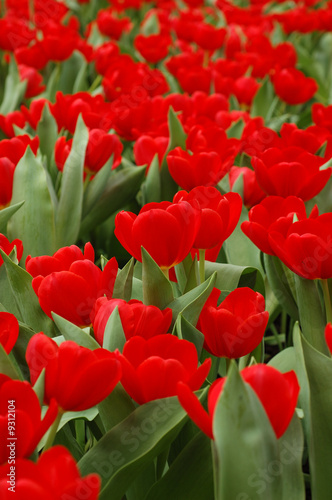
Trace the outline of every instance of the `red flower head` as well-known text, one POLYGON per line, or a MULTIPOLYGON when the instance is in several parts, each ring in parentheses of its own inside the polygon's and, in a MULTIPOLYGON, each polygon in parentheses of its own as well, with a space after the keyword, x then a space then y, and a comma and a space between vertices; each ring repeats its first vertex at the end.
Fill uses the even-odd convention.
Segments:
POLYGON ((250 106, 260 86, 256 79, 252 77, 241 77, 236 79, 232 87, 232 92, 236 97, 240 104, 245 104, 250 106))
POLYGON ((14 401, 15 419, 15 434, 16 440, 15 452, 16 458, 26 457, 27 458, 32 454, 41 439, 56 418, 57 414, 57 406, 54 399, 50 401, 49 407, 43 419, 41 415, 41 409, 38 398, 36 394, 29 383, 25 381, 12 380, 8 378, 0 381, 0 433, 2 437, 0 448, 0 465, 8 461, 8 442, 7 437, 10 438, 9 432, 9 427, 8 412, 12 409, 9 405, 11 401, 14 401))
MULTIPOLYGON (((73 500, 81 500, 83 495, 85 500, 97 500, 99 495, 101 484, 100 477, 96 474, 90 474, 83 478, 81 476, 78 468, 74 459, 66 448, 58 445, 46 451, 41 455, 36 463, 23 459, 18 459, 15 464, 15 495, 18 500, 26 500, 30 499, 37 500, 59 500, 67 498, 73 500)), ((4 495, 2 500, 10 500, 12 493, 8 487, 11 469, 9 464, 0 467, 0 488, 4 495)))
POLYGON ((114 354, 102 348, 92 351, 71 341, 65 341, 58 346, 53 340, 42 333, 38 333, 33 336, 29 342, 26 353, 26 358, 30 371, 31 382, 34 384, 38 378, 43 368, 45 368, 45 387, 44 400, 47 405, 53 397, 62 411, 82 411, 92 407, 104 400, 112 391, 121 378, 121 367, 114 354))
POLYGON ((133 150, 136 164, 141 165, 147 164, 148 166, 146 174, 155 155, 157 153, 160 166, 164 156, 166 152, 169 141, 169 137, 157 137, 153 138, 147 135, 142 135, 135 142, 133 150))
POLYGON ((172 40, 169 34, 165 33, 158 34, 154 34, 147 36, 141 34, 137 35, 134 41, 134 45, 136 49, 143 57, 147 61, 151 63, 156 63, 163 59, 168 55, 168 51, 171 44, 172 44, 172 40))
MULTIPOLYGON (((23 251, 23 245, 21 240, 17 239, 15 239, 11 242, 2 234, 0 232, 0 249, 4 251, 8 256, 16 245, 17 257, 17 258, 19 262, 22 257, 23 251)), ((0 255, 0 268, 3 263, 3 259, 0 255)))
POLYGON ((34 97, 38 95, 43 92, 46 88, 46 86, 42 84, 43 79, 41 74, 34 68, 23 64, 19 64, 18 67, 21 81, 27 80, 27 86, 25 94, 25 97, 28 98, 34 97))
MULTIPOLYGON (((307 218, 305 206, 303 200, 294 196, 290 196, 285 198, 274 196, 269 196, 257 205, 252 208, 249 212, 249 221, 242 222, 241 228, 244 233, 261 251, 270 255, 274 255, 274 251, 271 247, 268 236, 270 231, 273 230, 274 225, 277 221, 282 220, 285 227, 288 228, 292 224, 295 214, 298 220, 302 220, 307 218)), ((310 214, 310 218, 317 217, 318 213, 316 206, 310 214)))
POLYGON ((172 310, 168 308, 161 310, 155 306, 151 305, 144 305, 141 301, 135 300, 131 300, 127 302, 121 299, 113 299, 109 300, 105 297, 101 297, 96 302, 93 310, 91 316, 96 340, 102 345, 106 325, 110 316, 116 307, 118 307, 120 317, 126 339, 128 340, 132 337, 137 335, 148 339, 157 335, 163 334, 168 332, 172 321, 172 310))
POLYGON ((119 40, 123 33, 129 31, 132 25, 129 17, 122 17, 120 18, 115 16, 112 11, 114 9, 107 9, 103 10, 99 10, 96 20, 99 31, 103 34, 115 40, 119 40))
POLYGON ((9 354, 13 348, 15 344, 18 337, 19 331, 19 324, 16 318, 13 314, 6 312, 0 312, 0 343, 3 347, 6 353, 9 354))
POLYGON ((229 177, 230 187, 233 188, 235 182, 242 173, 243 181, 243 202, 246 207, 250 208, 257 204, 261 201, 266 197, 266 193, 261 189, 257 181, 255 172, 251 169, 247 167, 241 167, 233 166, 229 172, 229 177))
MULTIPOLYGON (((268 417, 277 437, 280 438, 286 430, 293 416, 295 410, 300 388, 298 382, 295 372, 291 371, 283 374, 271 366, 263 364, 258 364, 246 368, 240 372, 243 379, 254 390, 266 412, 268 417)), ((213 433, 212 426, 215 408, 224 386, 226 378, 222 378, 215 381, 210 387, 208 397, 208 414, 203 408, 198 399, 186 384, 178 384, 178 396, 181 404, 190 417, 203 432, 213 439, 213 433)))
POLYGON ((307 201, 315 196, 324 188, 330 177, 331 173, 331 169, 320 170, 320 166, 326 161, 322 158, 314 155, 300 148, 295 147, 285 148, 286 149, 269 148, 258 157, 252 158, 252 164, 255 171, 258 183, 267 194, 285 197, 292 195, 300 197, 303 201, 307 201))
POLYGON ((289 225, 285 225, 282 220, 277 221, 270 230, 268 236, 270 245, 275 255, 288 267, 295 273, 304 278, 309 279, 328 279, 332 277, 332 213, 326 213, 313 218, 300 220, 289 225))
POLYGON ((117 356, 122 366, 122 374, 121 382, 126 391, 137 403, 142 404, 152 400, 168 397, 176 395, 177 385, 179 381, 186 383, 193 391, 198 390, 206 378, 210 369, 211 363, 210 359, 205 360, 201 366, 197 369, 198 358, 196 349, 192 343, 170 334, 156 336, 147 340, 138 336, 133 337, 126 342, 122 354, 116 351, 117 356))
POLYGON ((162 269, 168 269, 181 262, 187 256, 191 249, 199 228, 200 220, 200 211, 197 206, 195 209, 190 203, 186 202, 173 203, 164 201, 160 203, 148 203, 141 210, 138 215, 130 212, 121 211, 115 218, 115 235, 126 250, 138 260, 141 261, 141 247, 142 245, 162 269))
POLYGON ((326 106, 326 108, 323 104, 319 103, 314 103, 312 107, 312 119, 314 123, 320 127, 326 128, 331 134, 332 132, 332 105, 326 106))
POLYGON ((217 301, 220 294, 220 290, 214 289, 202 310, 197 328, 201 330, 205 338, 204 346, 206 350, 217 357, 238 358, 250 353, 257 347, 262 340, 268 322, 269 314, 265 309, 265 303, 264 298, 260 293, 256 292, 249 288, 245 287, 233 290, 217 307, 217 301))
POLYGON ((193 244, 194 249, 210 249, 216 252, 216 246, 219 251, 224 242, 234 230, 238 222, 241 213, 242 205, 241 197, 236 193, 228 193, 223 195, 215 188, 211 186, 209 187, 200 186, 193 189, 188 193, 185 191, 179 191, 174 197, 173 202, 187 201, 195 208, 198 204, 201 210, 201 221, 199 229, 193 244))
POLYGON ((284 101, 288 104, 293 105, 304 103, 310 100, 318 90, 318 86, 315 80, 311 77, 307 77, 300 71, 294 68, 284 68, 275 73, 272 80, 276 94, 284 101))
POLYGON ((48 316, 52 318, 51 311, 57 314, 79 326, 85 326, 90 324, 90 314, 96 300, 105 294, 109 298, 111 298, 118 267, 115 257, 110 260, 102 271, 93 263, 94 253, 90 243, 85 246, 84 256, 77 246, 65 247, 57 251, 53 256, 27 257, 26 264, 26 269, 34 278, 32 282, 33 289, 38 296, 41 307, 48 316))

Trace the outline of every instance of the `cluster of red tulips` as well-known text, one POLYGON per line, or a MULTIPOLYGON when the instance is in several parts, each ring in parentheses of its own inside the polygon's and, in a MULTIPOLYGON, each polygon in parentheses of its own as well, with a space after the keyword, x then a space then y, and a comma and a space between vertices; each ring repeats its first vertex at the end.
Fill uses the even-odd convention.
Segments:
POLYGON ((326 500, 331 497, 332 437, 332 74, 331 70, 332 2, 317 0, 154 0, 2 0, 0 10, 0 431, 0 499, 37 500, 166 500, 172 496, 177 500, 326 500))

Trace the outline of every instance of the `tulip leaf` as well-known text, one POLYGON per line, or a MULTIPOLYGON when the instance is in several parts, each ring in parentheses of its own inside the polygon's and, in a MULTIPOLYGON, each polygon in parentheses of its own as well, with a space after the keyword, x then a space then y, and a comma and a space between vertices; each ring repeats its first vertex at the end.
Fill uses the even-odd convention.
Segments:
POLYGON ((16 264, 0 249, 0 253, 4 261, 8 279, 10 286, 23 322, 30 327, 36 332, 42 331, 49 336, 54 336, 55 328, 52 321, 42 310, 39 304, 38 298, 34 292, 31 284, 32 280, 32 276, 16 264))
POLYGON ((154 305, 163 310, 174 298, 172 286, 170 282, 163 273, 160 268, 146 250, 141 246, 142 258, 142 273, 143 295, 143 301, 145 305, 154 305))
POLYGON ((44 399, 45 387, 45 367, 44 367, 41 372, 33 386, 33 389, 37 396, 41 407, 42 407, 44 399))
POLYGON ((110 158, 100 170, 96 174, 93 179, 90 180, 88 185, 84 193, 83 206, 83 218, 90 212, 98 201, 102 194, 104 190, 112 171, 112 167, 114 159, 113 153, 110 158))
POLYGON ((108 500, 111 496, 112 500, 121 500, 127 489, 137 476, 143 471, 147 464, 160 454, 175 438, 186 421, 186 414, 175 396, 149 402, 139 407, 124 420, 114 427, 103 436, 94 447, 85 454, 78 464, 82 475, 84 476, 90 473, 99 473, 102 479, 102 486, 100 500, 108 500))
POLYGON ((69 340, 73 341, 79 345, 87 348, 93 351, 101 346, 87 333, 77 326, 52 311, 52 316, 56 325, 63 336, 64 336, 65 340, 69 340))
POLYGON ((79 234, 82 213, 83 199, 83 170, 85 157, 85 153, 89 137, 88 130, 80 114, 78 119, 73 140, 71 151, 64 165, 59 202, 56 213, 56 232, 57 248, 67 246, 75 243, 79 234))
POLYGON ((173 325, 176 320, 179 314, 181 313, 185 319, 193 325, 196 325, 201 311, 215 284, 216 278, 216 272, 211 277, 197 287, 186 293, 180 297, 175 298, 173 302, 169 303, 168 306, 172 309, 173 313, 173 325))
POLYGON ((241 118, 236 121, 232 123, 232 125, 228 128, 226 132, 227 134, 227 138, 230 139, 232 138, 241 139, 245 124, 242 118, 241 118))
POLYGON ((30 340, 35 333, 29 326, 19 321, 19 335, 12 352, 24 378, 24 379, 29 380, 30 372, 26 360, 26 352, 28 344, 30 340))
POLYGON ((185 447, 178 455, 166 473, 151 489, 146 497, 146 500, 168 500, 172 498, 179 500, 211 500, 213 497, 213 475, 211 455, 211 440, 204 434, 199 432, 185 447))
POLYGON ((330 382, 332 375, 332 361, 331 357, 326 356, 310 345, 302 335, 301 340, 304 360, 310 389, 309 403, 310 407, 311 426, 310 431, 310 451, 309 458, 313 498, 317 500, 324 500, 332 497, 332 485, 330 476, 330 472, 332 467, 332 422, 331 418, 332 412, 332 395, 330 382))
POLYGON ((94 228, 113 214, 115 211, 120 209, 134 198, 139 189, 145 173, 145 167, 127 167, 121 168, 119 167, 111 172, 104 190, 99 199, 91 210, 82 220, 80 232, 84 234, 94 228))
POLYGON ((145 183, 142 184, 143 204, 146 204, 152 202, 161 202, 161 184, 160 173, 158 153, 157 155, 156 153, 151 163, 147 174, 145 183))
POLYGON ((328 351, 324 337, 324 331, 326 323, 321 304, 317 286, 315 281, 303 278, 297 275, 294 275, 296 290, 298 308, 299 308, 300 325, 304 336, 309 342, 314 347, 319 351, 327 354, 328 351))
POLYGON ((177 333, 178 338, 187 340, 194 344, 198 355, 198 360, 201 355, 204 342, 204 335, 196 328, 181 314, 179 314, 175 323, 174 327, 177 333))
POLYGON ((108 431, 116 425, 126 418, 135 410, 135 406, 131 398, 126 392, 119 382, 108 397, 98 404, 99 414, 103 423, 105 430, 108 431))
POLYGON ((0 266, 0 300, 6 311, 11 313, 15 315, 18 320, 22 320, 22 318, 16 302, 14 294, 10 285, 5 265, 0 266))
POLYGON ((298 308, 291 289, 285 269, 281 261, 277 257, 265 254, 264 255, 264 264, 267 277, 272 290, 277 299, 282 306, 293 319, 298 320, 299 316, 298 308))
POLYGON ((6 227, 9 220, 22 206, 24 204, 24 200, 16 204, 0 210, 0 233, 4 233, 6 231, 6 227))
POLYGON ((12 379, 18 380, 22 379, 22 377, 17 370, 17 369, 11 358, 5 351, 3 347, 0 342, 0 373, 6 375, 12 379))
POLYGON ((103 342, 103 348, 108 350, 112 352, 118 349, 121 353, 126 340, 120 316, 118 306, 116 306, 107 321, 104 333, 103 342))
POLYGON ((119 270, 116 278, 113 290, 112 298, 119 298, 128 301, 131 299, 133 279, 134 265, 134 260, 132 257, 123 268, 119 270))
POLYGON ((54 208, 47 183, 46 171, 40 162, 34 155, 29 146, 24 155, 17 164, 14 175, 12 203, 13 206, 25 200, 24 210, 20 210, 13 215, 8 223, 8 234, 11 239, 18 238, 22 240, 24 249, 23 256, 24 260, 29 255, 33 256, 46 255, 52 255, 56 250, 55 241, 54 208))
MULTIPOLYGON (((19 73, 17 64, 14 58, 11 58, 9 64, 9 71, 4 83, 4 93, 2 102, 0 108, 0 115, 6 115, 14 111, 17 107, 21 103, 25 93, 27 86, 28 82, 27 80, 21 81, 19 73)), ((15 33, 9 33, 10 36, 15 37, 15 33)))
POLYGON ((57 124, 55 119, 51 113, 48 104, 45 104, 43 110, 42 115, 37 127, 37 134, 39 138, 40 145, 39 146, 41 153, 46 156, 49 169, 51 176, 54 181, 55 174, 59 171, 55 166, 54 171, 55 172, 51 172, 51 167, 54 157, 54 149, 56 141, 58 137, 58 129, 57 124))
POLYGON ((251 117, 261 117, 268 121, 272 116, 278 100, 275 93, 274 88, 270 80, 269 76, 266 76, 263 81, 253 100, 251 108, 251 117))
POLYGON ((170 138, 166 153, 163 160, 160 173, 161 187, 161 199, 171 201, 178 188, 176 183, 170 175, 168 167, 166 158, 168 153, 176 147, 180 147, 184 150, 186 150, 186 135, 183 128, 181 123, 177 116, 176 112, 174 110, 171 105, 169 109, 168 118, 168 126, 169 130, 170 138))

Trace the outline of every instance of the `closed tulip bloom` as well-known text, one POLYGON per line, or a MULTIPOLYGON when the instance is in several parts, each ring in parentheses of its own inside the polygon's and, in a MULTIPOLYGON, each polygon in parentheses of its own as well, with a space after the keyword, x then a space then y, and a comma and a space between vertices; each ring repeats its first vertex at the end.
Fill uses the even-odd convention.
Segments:
POLYGON ((158 34, 154 34, 147 36, 140 34, 135 37, 134 44, 135 49, 142 55, 145 60, 151 63, 156 63, 165 58, 168 54, 169 48, 172 44, 172 40, 169 34, 165 33, 158 34))
POLYGON ((146 174, 155 155, 158 154, 159 165, 161 165, 165 153, 169 142, 169 137, 156 137, 154 138, 147 135, 142 135, 135 141, 133 150, 136 164, 141 165, 147 164, 148 166, 146 174))
POLYGON ((127 340, 132 337, 137 335, 148 339, 156 335, 164 334, 168 332, 172 321, 172 311, 169 307, 161 311, 158 307, 151 305, 144 305, 141 301, 135 300, 126 301, 121 299, 113 299, 109 300, 105 297, 102 297, 97 300, 91 315, 95 337, 99 344, 103 344, 104 333, 109 317, 117 306, 119 313, 125 336, 127 340))
MULTIPOLYGON (((278 439, 283 435, 289 425, 295 411, 300 387, 296 375, 294 371, 283 373, 268 365, 262 364, 258 364, 246 368, 240 372, 244 382, 248 383, 255 392, 264 408, 269 419, 272 427, 278 439)), ((179 382, 178 389, 178 397, 181 404, 190 417, 203 432, 213 439, 213 432, 212 428, 215 409, 227 378, 218 379, 211 385, 208 395, 208 412, 205 411, 200 402, 187 385, 179 382)))
POLYGON ((292 195, 302 198, 304 201, 308 201, 319 193, 324 187, 328 181, 331 175, 331 169, 320 170, 321 165, 326 161, 322 158, 314 155, 300 148, 295 147, 283 148, 285 149, 271 148, 267 150, 258 157, 252 158, 252 164, 256 174, 257 180, 260 186, 267 194, 272 195, 286 197, 292 195))
POLYGON ((53 397, 55 399, 61 411, 82 411, 92 407, 104 400, 112 391, 121 378, 121 367, 114 354, 102 348, 92 351, 71 341, 65 341, 58 346, 53 340, 42 333, 38 333, 33 336, 29 342, 26 353, 26 359, 29 367, 31 382, 35 383, 44 367, 45 369, 45 387, 44 400, 47 405, 53 397))
POLYGON ((112 295, 118 266, 114 256, 106 265, 103 271, 89 260, 76 261, 71 264, 68 271, 53 272, 45 277, 39 275, 32 280, 32 286, 39 300, 40 305, 44 312, 52 319, 52 311, 80 327, 91 325, 90 314, 96 300, 100 297, 106 295, 110 299, 112 295))
POLYGON ((332 213, 326 213, 315 217, 317 218, 300 220, 286 227, 280 221, 275 224, 269 234, 269 243, 276 256, 289 268, 295 273, 300 276, 307 279, 328 279, 332 277, 332 213))
POLYGON ((57 405, 54 399, 49 401, 49 407, 42 419, 41 407, 37 396, 30 384, 25 381, 20 381, 2 377, 0 383, 0 434, 3 438, 0 443, 0 465, 8 461, 8 442, 6 438, 11 436, 8 433, 9 420, 8 419, 8 412, 10 412, 10 402, 14 399, 15 413, 15 434, 16 440, 15 452, 16 458, 26 457, 27 459, 32 454, 43 436, 54 421, 57 415, 57 405))
MULTIPOLYGON (((245 221, 241 224, 241 228, 245 235, 263 252, 270 255, 274 255, 274 251, 271 247, 268 235, 273 226, 279 219, 283 219, 283 224, 288 227, 292 224, 295 214, 298 220, 302 220, 307 218, 305 205, 302 199, 292 196, 286 198, 275 196, 269 196, 252 208, 249 212, 249 221, 245 221)), ((318 212, 316 205, 309 216, 312 218, 317 217, 318 212)))
POLYGON ((205 360, 203 364, 197 368, 198 358, 196 349, 192 343, 183 339, 179 339, 171 334, 156 336, 147 340, 138 336, 133 337, 125 343, 122 354, 116 351, 117 356, 122 366, 122 375, 121 382, 125 390, 137 403, 142 404, 154 400, 167 397, 176 396, 178 382, 182 381, 194 391, 200 388, 207 376, 211 365, 211 359, 205 360))
POLYGON ((6 353, 9 354, 13 348, 17 340, 19 333, 19 324, 16 318, 13 314, 6 312, 0 312, 0 343, 3 347, 6 353))
MULTIPOLYGON (((64 500, 65 498, 73 500, 98 500, 101 484, 100 477, 96 474, 90 474, 82 478, 78 467, 74 459, 65 447, 58 445, 46 451, 41 455, 36 463, 23 459, 16 460, 15 467, 15 493, 14 495, 17 500, 46 500, 64 500)), ((9 463, 0 468, 0 489, 2 493, 1 500, 10 500, 14 493, 8 489, 8 477, 11 471, 9 463)))
POLYGON ((195 209, 190 203, 186 202, 173 203, 165 201, 160 203, 148 203, 141 210, 138 215, 130 212, 121 211, 115 218, 115 235, 127 251, 138 260, 141 261, 141 247, 143 246, 162 269, 168 269, 181 262, 189 253, 192 247, 198 231, 200 222, 200 212, 197 206, 195 209))
POLYGON ((206 350, 217 357, 238 358, 250 353, 259 345, 262 340, 268 322, 269 314, 265 309, 265 301, 263 296, 249 288, 245 287, 234 289, 218 307, 217 302, 220 292, 215 290, 208 300, 200 315, 198 327, 202 332, 204 336, 204 346, 206 350))
POLYGON ((223 164, 219 155, 214 151, 208 151, 194 152, 192 155, 178 147, 168 153, 167 158, 168 167, 170 174, 176 183, 183 189, 188 191, 198 186, 215 186, 227 173, 231 165, 223 164))
POLYGON ((273 75, 272 82, 274 86, 275 93, 284 101, 288 104, 295 105, 304 103, 310 100, 318 90, 318 85, 314 78, 307 77, 300 71, 294 68, 284 68, 278 71, 273 75))
POLYGON ((242 175, 243 183, 243 202, 246 207, 250 208, 257 204, 261 201, 266 197, 266 193, 261 189, 257 181, 255 172, 251 169, 247 167, 243 167, 233 166, 229 172, 229 179, 231 190, 240 175, 242 175))
MULTIPOLYGON (((17 258, 19 262, 22 257, 23 251, 23 245, 21 240, 17 239, 14 239, 11 243, 6 237, 6 236, 0 233, 0 249, 4 251, 8 256, 16 246, 17 258)), ((3 263, 3 260, 0 254, 0 268, 3 263)))

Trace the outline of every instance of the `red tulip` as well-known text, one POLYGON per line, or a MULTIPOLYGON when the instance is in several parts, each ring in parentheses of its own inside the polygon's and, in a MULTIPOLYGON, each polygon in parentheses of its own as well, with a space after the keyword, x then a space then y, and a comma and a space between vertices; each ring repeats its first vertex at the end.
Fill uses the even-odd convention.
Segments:
MULTIPOLYGON (((155 154, 159 154, 158 155, 159 164, 161 165, 165 153, 169 142, 169 138, 165 137, 157 137, 153 138, 146 135, 142 135, 135 142, 133 150, 136 164, 141 165, 147 164, 149 168, 155 154)), ((148 171, 148 167, 146 173, 146 175, 148 171)))
MULTIPOLYGON (((291 371, 283 374, 271 366, 263 364, 258 364, 246 368, 240 372, 243 379, 254 390, 266 412, 277 438, 280 438, 286 430, 293 416, 295 410, 300 388, 298 382, 295 372, 291 371)), ((212 426, 215 409, 219 398, 222 393, 226 378, 222 378, 215 381, 210 387, 208 397, 208 412, 205 411, 198 399, 187 385, 180 383, 178 385, 178 396, 181 404, 190 417, 203 432, 213 439, 213 433, 212 426)))
MULTIPOLYGON (((290 196, 286 198, 275 196, 269 196, 252 208, 249 212, 249 221, 242 222, 241 228, 244 233, 261 251, 270 255, 274 255, 274 252, 270 244, 268 234, 273 229, 275 222, 282 218, 284 226, 288 227, 292 224, 295 214, 298 220, 302 220, 307 218, 305 206, 303 200, 294 196, 290 196)), ((310 218, 317 217, 318 213, 316 206, 310 214, 310 218)))
POLYGON ((25 93, 25 97, 28 98, 34 97, 42 93, 46 89, 46 85, 42 85, 43 78, 41 74, 34 68, 23 64, 19 64, 18 66, 20 78, 22 81, 27 80, 27 87, 25 93))
POLYGON ((6 312, 0 312, 0 343, 3 347, 6 353, 9 354, 13 348, 17 340, 19 332, 19 324, 16 318, 13 314, 6 312))
POLYGON ((31 383, 35 383, 43 368, 45 368, 45 387, 44 400, 47 405, 53 397, 55 399, 61 411, 82 411, 92 407, 104 400, 112 391, 121 378, 121 367, 114 354, 102 348, 92 351, 71 341, 65 341, 58 346, 53 340, 42 333, 38 333, 33 336, 29 342, 26 353, 26 358, 30 371, 31 383))
POLYGON ((121 382, 126 391, 137 403, 142 404, 152 400, 168 397, 175 396, 178 382, 181 381, 187 384, 193 390, 198 390, 208 375, 211 364, 211 359, 205 360, 203 364, 197 368, 198 358, 196 349, 191 342, 178 338, 171 334, 156 336, 147 340, 138 336, 133 337, 126 342, 122 354, 115 352, 122 366, 122 375, 121 382))
MULTIPOLYGON (((2 234, 0 232, 0 249, 4 251, 5 255, 6 253, 8 256, 16 245, 17 257, 17 258, 19 262, 22 257, 23 251, 23 245, 21 240, 17 239, 15 239, 11 242, 2 234)), ((3 260, 0 254, 0 268, 3 263, 3 260)))
POLYGON ((310 100, 318 90, 317 82, 312 77, 307 77, 300 71, 294 68, 284 68, 274 74, 272 80, 276 94, 284 101, 288 104, 293 105, 304 103, 310 100))
POLYGON ((140 34, 135 37, 134 44, 135 49, 142 55, 145 60, 151 63, 156 63, 160 61, 165 58, 168 54, 169 48, 172 43, 172 40, 169 34, 159 33, 161 34, 154 34, 147 36, 140 34))
POLYGON ((136 335, 141 336, 148 339, 156 335, 167 333, 170 327, 172 319, 172 310, 169 308, 162 310, 152 305, 144 305, 141 301, 135 300, 131 300, 127 302, 121 299, 113 299, 109 300, 105 297, 101 297, 96 302, 93 310, 91 314, 95 338, 102 345, 106 325, 110 316, 116 307, 118 307, 119 313, 125 336, 127 340, 136 335))
POLYGON ((300 197, 303 201, 307 201, 317 195, 324 187, 328 181, 331 175, 331 169, 320 170, 321 165, 326 161, 323 158, 319 157, 301 149, 301 148, 292 147, 282 149, 272 148, 268 149, 258 157, 252 158, 252 164, 254 168, 259 185, 267 194, 272 195, 286 197, 292 195, 300 197))
POLYGON ((126 250, 138 260, 141 261, 141 247, 142 245, 162 269, 168 269, 179 263, 187 256, 191 249, 199 228, 200 220, 200 211, 187 202, 172 203, 164 201, 160 203, 148 203, 141 210, 138 215, 130 212, 121 211, 115 218, 115 235, 126 250))
POLYGON ((11 437, 15 437, 15 452, 16 458, 26 457, 27 458, 32 454, 43 436, 54 421, 57 415, 57 406, 54 399, 51 399, 49 407, 42 420, 41 409, 38 398, 36 394, 29 383, 25 381, 2 379, 0 382, 0 434, 2 437, 0 448, 0 464, 7 463, 9 450, 7 446, 11 437), (13 431, 9 426, 9 412, 15 415, 13 422, 13 431))
POLYGON ((229 172, 229 179, 231 189, 234 185, 239 176, 242 175, 243 183, 243 202, 246 207, 250 208, 262 201, 266 197, 266 193, 261 189, 257 181, 255 172, 251 169, 247 167, 241 167, 233 166, 229 172))
POLYGON ((220 294, 219 290, 215 289, 206 303, 200 315, 198 327, 202 332, 205 339, 204 346, 206 350, 217 357, 238 358, 250 353, 259 345, 262 340, 268 322, 269 314, 265 309, 265 303, 264 298, 261 294, 246 287, 234 289, 217 307, 217 301, 220 294))
POLYGON ((13 495, 19 500, 64 500, 65 498, 73 500, 97 500, 99 495, 101 484, 100 477, 96 474, 90 474, 82 478, 80 472, 74 459, 65 447, 58 445, 46 451, 41 455, 36 463, 23 459, 17 459, 15 463, 15 473, 13 476, 13 485, 10 484, 11 474, 13 470, 9 464, 0 467, 0 488, 3 500, 10 500, 13 495), (9 489, 14 486, 14 490, 9 489))

